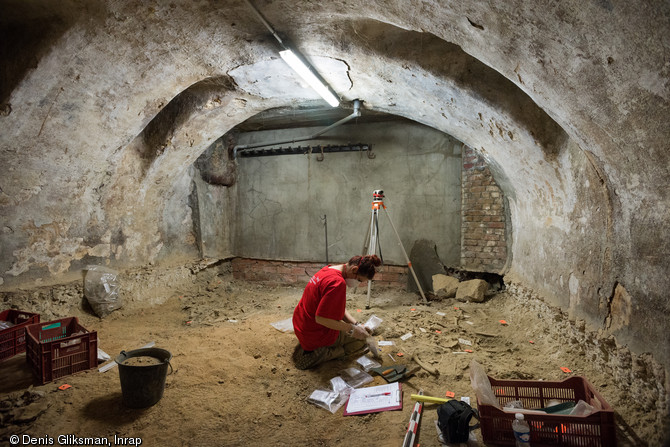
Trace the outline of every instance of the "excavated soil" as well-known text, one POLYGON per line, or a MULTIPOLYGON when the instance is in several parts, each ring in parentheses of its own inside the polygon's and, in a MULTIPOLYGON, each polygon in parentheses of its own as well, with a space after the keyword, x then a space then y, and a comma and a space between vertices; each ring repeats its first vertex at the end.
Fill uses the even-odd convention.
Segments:
MULTIPOLYGON (((374 314, 383 320, 377 332, 377 340, 394 341, 394 345, 381 347, 383 365, 412 364, 411 358, 414 353, 429 367, 439 371, 437 377, 423 370, 403 382, 403 410, 344 417, 342 408, 333 414, 307 401, 313 390, 329 388, 329 380, 349 366, 356 366, 355 359, 332 361, 310 371, 295 370, 290 357, 297 340, 292 333, 282 333, 270 324, 289 318, 303 290, 296 287, 268 287, 233 280, 229 275, 201 272, 192 287, 168 291, 165 304, 141 310, 121 309, 101 320, 82 311, 78 316, 83 327, 98 332, 99 347, 111 356, 151 343, 172 353, 172 372, 167 375, 164 396, 156 405, 145 409, 130 409, 123 406, 118 367, 102 373, 96 369, 67 376, 45 385, 36 385, 24 353, 0 364, 0 441, 6 446, 14 434, 37 443, 59 445, 59 441, 77 442, 84 437, 135 442, 148 446, 401 446, 414 403, 409 395, 423 389, 426 395, 444 397, 449 390, 458 399, 465 396, 476 402, 469 378, 469 363, 475 358, 493 378, 558 381, 574 375, 585 376, 616 411, 619 445, 639 445, 639 438, 660 440, 653 428, 654 416, 630 403, 625 391, 611 386, 609 377, 559 340, 548 335, 547 322, 519 307, 507 292, 498 293, 482 303, 463 303, 450 299, 423 305, 419 295, 395 290, 373 289, 371 309, 366 309, 366 293, 349 294, 348 309, 362 322, 374 314)), ((439 446, 435 425, 436 405, 425 405, 417 441, 424 447, 439 446)), ((376 374, 371 386, 386 383, 376 374)), ((475 432, 482 446, 480 430, 475 432)))

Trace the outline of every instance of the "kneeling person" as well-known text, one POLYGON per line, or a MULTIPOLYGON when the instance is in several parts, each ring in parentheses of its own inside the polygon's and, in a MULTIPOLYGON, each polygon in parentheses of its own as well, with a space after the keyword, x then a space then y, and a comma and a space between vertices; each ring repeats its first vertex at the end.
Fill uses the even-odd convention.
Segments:
POLYGON ((377 255, 353 256, 346 264, 330 265, 323 268, 313 276, 307 285, 300 300, 293 313, 293 322, 294 330, 299 342, 293 355, 293 361, 298 369, 308 369, 329 360, 365 353, 367 349, 365 341, 369 334, 367 330, 354 319, 346 309, 346 287, 355 287, 361 282, 373 279, 377 267, 381 265, 381 261, 377 255))

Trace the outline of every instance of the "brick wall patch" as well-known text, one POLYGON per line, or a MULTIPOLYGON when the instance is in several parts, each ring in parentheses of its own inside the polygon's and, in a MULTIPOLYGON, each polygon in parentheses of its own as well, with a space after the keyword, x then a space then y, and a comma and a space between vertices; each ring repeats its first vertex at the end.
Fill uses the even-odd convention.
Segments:
POLYGON ((484 158, 469 146, 464 146, 462 164, 462 199, 461 222, 461 268, 466 270, 499 273, 505 265, 507 258, 506 223, 506 215, 504 205, 504 195, 494 179, 484 158))

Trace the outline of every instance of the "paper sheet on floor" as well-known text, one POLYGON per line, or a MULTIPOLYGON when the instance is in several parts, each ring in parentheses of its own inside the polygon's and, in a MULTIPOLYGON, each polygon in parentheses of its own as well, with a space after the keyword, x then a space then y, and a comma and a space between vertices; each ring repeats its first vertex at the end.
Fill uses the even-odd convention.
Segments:
POLYGON ((390 384, 364 388, 355 389, 349 397, 345 410, 344 415, 351 415, 402 409, 402 391, 400 382, 396 382, 390 384))

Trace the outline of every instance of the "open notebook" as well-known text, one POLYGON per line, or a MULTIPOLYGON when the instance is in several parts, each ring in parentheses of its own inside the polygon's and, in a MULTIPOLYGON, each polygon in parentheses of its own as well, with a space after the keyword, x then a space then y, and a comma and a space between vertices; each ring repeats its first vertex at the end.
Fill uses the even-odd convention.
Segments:
POLYGON ((400 382, 395 382, 385 385, 355 389, 353 393, 351 394, 347 403, 343 415, 343 416, 364 414, 383 411, 398 410, 402 410, 402 391, 400 382))

